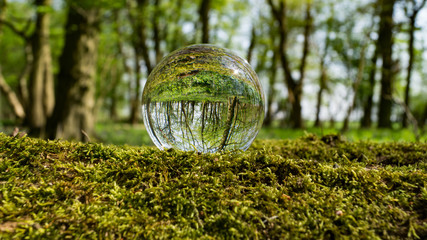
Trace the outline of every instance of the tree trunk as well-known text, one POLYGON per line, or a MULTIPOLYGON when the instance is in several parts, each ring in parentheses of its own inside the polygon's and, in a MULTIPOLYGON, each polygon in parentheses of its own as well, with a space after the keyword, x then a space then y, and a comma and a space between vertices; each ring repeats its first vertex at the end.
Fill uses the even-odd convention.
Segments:
POLYGON ((143 13, 146 11, 147 1, 145 0, 139 0, 137 1, 138 5, 138 10, 137 21, 135 25, 133 25, 137 28, 133 29, 136 31, 138 39, 140 40, 135 41, 139 43, 138 55, 142 56, 143 59, 145 63, 145 65, 147 72, 147 77, 151 72, 153 67, 149 56, 149 49, 147 45, 146 28, 145 24, 144 23, 145 21, 143 13))
POLYGON ((326 58, 329 50, 330 42, 330 34, 332 26, 331 25, 328 20, 327 33, 326 31, 325 43, 321 57, 320 62, 320 69, 319 86, 319 90, 317 94, 316 109, 316 116, 315 120, 314 127, 321 127, 322 124, 320 120, 320 112, 322 103, 323 93, 324 91, 327 87, 327 70, 325 66, 326 64, 326 58))
POLYGON ((209 43, 209 18, 210 4, 210 0, 202 0, 200 5, 199 10, 200 21, 202 25, 202 43, 209 43))
MULTIPOLYGON (((131 68, 127 63, 127 59, 129 59, 129 57, 126 53, 124 45, 122 41, 122 37, 117 39, 117 44, 118 54, 121 59, 122 65, 123 65, 124 73, 130 77, 132 77, 134 73, 133 72, 131 68)), ((113 11, 113 15, 115 23, 114 26, 114 30, 118 36, 125 34, 120 31, 119 25, 121 24, 119 21, 119 12, 120 11, 117 10, 113 11)), ((110 111, 110 115, 117 115, 115 108, 117 99, 117 97, 115 93, 116 89, 114 88, 113 87, 113 92, 112 105, 110 111)), ((132 96, 133 92, 132 90, 131 92, 131 87, 129 87, 129 95, 132 96)), ((131 81, 129 81, 129 86, 133 85, 131 83, 130 85, 131 81)))
POLYGON ((141 70, 140 60, 138 55, 135 55, 134 58, 135 69, 134 76, 135 85, 134 86, 133 93, 131 96, 131 106, 130 117, 129 122, 132 124, 137 124, 139 119, 141 103, 140 96, 141 85, 140 82, 141 70))
POLYGON ((276 81, 277 69, 277 60, 278 56, 277 55, 277 51, 274 51, 273 56, 271 61, 272 61, 270 69, 269 83, 268 92, 268 98, 266 107, 267 109, 266 115, 264 121, 264 126, 271 126, 274 118, 273 113, 272 105, 275 98, 275 90, 274 85, 276 81))
POLYGON ((256 37, 256 32, 255 25, 252 26, 251 35, 250 43, 247 53, 247 59, 246 59, 250 65, 250 63, 252 58, 253 51, 255 46, 256 39, 257 35, 256 37))
POLYGON ((422 134, 426 133, 425 132, 425 128, 427 119, 427 104, 426 104, 424 109, 423 114, 420 119, 419 124, 420 125, 422 130, 422 134))
MULTIPOLYGON (((174 33, 170 34, 171 36, 172 34, 172 41, 168 41, 166 45, 167 45, 169 52, 170 52, 178 48, 182 45, 183 40, 182 39, 182 28, 180 24, 179 25, 179 21, 181 18, 183 0, 175 0, 176 4, 173 9, 174 9, 174 15, 171 17, 171 21, 175 24, 172 24, 172 28, 170 25, 168 26, 174 30, 170 31, 174 33)), ((167 38, 170 39, 170 37, 167 38)))
POLYGON ((155 8, 152 21, 153 37, 154 47, 156 59, 155 59, 156 64, 159 63, 163 56, 163 54, 161 50, 161 40, 162 36, 161 33, 167 31, 161 31, 160 29, 159 16, 161 15, 160 6, 160 0, 155 0, 154 3, 154 8, 155 8))
MULTIPOLYGON (((28 88, 29 95, 27 120, 30 130, 30 135, 37 137, 42 137, 45 126, 48 118, 52 113, 54 105, 54 94, 53 77, 51 52, 49 42, 50 17, 48 12, 38 10, 37 15, 35 30, 31 38, 32 48, 33 63, 30 74, 28 88)), ((51 0, 36 0, 35 4, 37 8, 43 8, 50 7, 51 3, 51 0)))
POLYGON ((347 111, 341 131, 341 133, 343 133, 347 131, 349 127, 349 122, 351 114, 356 104, 358 90, 361 82, 363 78, 363 74, 365 65, 365 53, 367 45, 367 43, 363 43, 360 55, 360 56, 357 75, 353 86, 353 91, 354 93, 352 101, 347 111))
POLYGON ((378 43, 376 43, 375 50, 372 56, 371 61, 371 68, 369 74, 369 85, 368 94, 364 107, 363 112, 363 116, 361 120, 361 127, 364 128, 370 128, 372 124, 372 116, 373 100, 375 84, 375 74, 376 76, 378 54, 379 52, 378 43))
POLYGON ((320 70, 321 74, 319 80, 319 90, 317 94, 316 109, 316 116, 315 120, 314 127, 321 127, 322 124, 320 120, 320 114, 321 106, 322 102, 323 92, 326 88, 326 79, 327 79, 325 66, 324 65, 324 58, 321 59, 320 70))
POLYGON ((120 82, 123 73, 117 69, 120 69, 116 66, 112 75, 113 82, 112 83, 111 89, 109 89, 109 93, 110 93, 109 97, 111 102, 110 103, 109 108, 109 112, 110 120, 115 121, 117 121, 118 117, 117 110, 117 103, 118 99, 117 92, 118 86, 120 82))
POLYGON ((3 76, 0 67, 0 90, 6 97, 12 109, 14 114, 17 118, 21 120, 25 118, 25 113, 24 108, 16 95, 9 86, 6 82, 3 76))
MULTIPOLYGON (((415 22, 416 16, 412 15, 410 18, 409 42, 408 52, 409 56, 409 60, 408 64, 406 82, 405 93, 404 98, 404 102, 407 107, 409 107, 410 95, 410 87, 412 71, 414 59, 414 42, 415 22)), ((407 120, 407 116, 405 112, 403 112, 402 117, 402 126, 403 128, 407 127, 408 123, 407 120)))
POLYGON ((85 8, 82 6, 70 5, 67 19, 66 32, 64 48, 59 60, 60 70, 58 76, 58 82, 56 90, 56 102, 53 114, 49 121, 47 126, 49 138, 56 138, 73 139, 83 141, 89 141, 88 136, 93 135, 94 124, 95 118, 94 114, 95 96, 95 81, 100 12, 94 8, 85 8))
POLYGON ((128 16, 132 26, 134 35, 132 43, 135 54, 134 58, 135 64, 134 74, 135 88, 131 90, 131 105, 129 122, 132 124, 136 124, 139 119, 140 113, 141 99, 140 94, 141 87, 140 78, 142 74, 141 71, 141 59, 145 60, 144 61, 148 76, 152 70, 151 60, 149 54, 149 49, 147 44, 146 29, 144 16, 148 2, 145 0, 137 0, 137 12, 134 14, 132 11, 132 7, 128 4, 128 16))
POLYGON ((301 103, 306 61, 309 51, 309 38, 311 31, 312 23, 311 8, 311 4, 307 2, 306 14, 305 18, 303 51, 299 69, 300 77, 298 82, 292 75, 292 72, 289 65, 286 48, 288 29, 287 30, 286 11, 286 4, 284 1, 280 1, 279 6, 275 6, 272 0, 268 0, 272 13, 279 25, 279 32, 280 38, 279 49, 279 53, 283 70, 285 74, 285 79, 288 90, 288 98, 292 106, 290 115, 291 123, 293 128, 303 128, 303 122, 301 108, 301 103))
POLYGON ((393 71, 392 49, 393 41, 393 35, 392 33, 394 24, 393 23, 393 15, 394 5, 396 0, 378 0, 382 1, 381 8, 380 17, 380 21, 379 38, 378 38, 380 49, 380 53, 382 57, 382 67, 381 88, 379 109, 378 116, 378 127, 383 128, 391 128, 391 113, 392 107, 393 71))
MULTIPOLYGON (((420 5, 421 6, 416 6, 416 1, 414 0, 412 2, 413 8, 414 8, 412 12, 409 16, 410 24, 410 28, 408 33, 409 35, 409 42, 408 51, 409 59, 407 71, 406 83, 404 101, 404 103, 409 109, 410 105, 410 88, 412 71, 414 60, 414 37, 416 28, 415 23, 416 25, 416 19, 419 12, 424 6, 426 4, 426 0, 423 0, 420 5)), ((408 120, 406 112, 404 111, 402 115, 402 127, 404 128, 408 126, 408 120)))
MULTIPOLYGON (((23 106, 17 95, 15 93, 6 82, 4 78, 2 73, 1 66, 0 67, 0 92, 2 92, 5 96, 12 109, 13 114, 14 114, 17 119, 21 120, 25 118, 25 111, 23 106)), ((0 37, 2 36, 1 35, 3 24, 2 25, 5 16, 6 0, 0 0, 0 37)))

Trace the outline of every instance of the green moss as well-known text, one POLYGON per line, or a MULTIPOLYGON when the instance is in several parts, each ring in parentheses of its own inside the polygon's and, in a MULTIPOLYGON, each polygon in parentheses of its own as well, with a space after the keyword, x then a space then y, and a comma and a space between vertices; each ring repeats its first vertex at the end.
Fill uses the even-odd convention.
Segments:
POLYGON ((227 102, 231 98, 238 95, 240 103, 262 103, 262 99, 260 93, 257 93, 254 87, 241 80, 230 75, 223 75, 214 71, 195 71, 197 72, 182 76, 176 77, 174 81, 168 81, 159 83, 148 95, 152 101, 160 102, 165 101, 200 101, 223 102, 227 102))
POLYGON ((46 141, 28 138, 10 137, 0 134, 0 238, 95 238, 119 239, 150 238, 188 238, 215 239, 219 238, 280 239, 320 239, 325 238, 378 239, 427 238, 427 143, 394 143, 348 142, 335 135, 329 135, 321 138, 311 135, 295 140, 257 140, 247 152, 213 154, 200 154, 192 152, 162 151, 149 147, 121 147, 90 143, 86 144, 57 141, 46 141))

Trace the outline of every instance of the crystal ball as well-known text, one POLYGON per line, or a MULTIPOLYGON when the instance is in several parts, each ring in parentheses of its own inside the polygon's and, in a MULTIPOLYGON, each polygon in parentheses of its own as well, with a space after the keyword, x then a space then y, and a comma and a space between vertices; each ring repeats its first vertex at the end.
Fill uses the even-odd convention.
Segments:
POLYGON ((264 105, 265 99, 262 87, 256 74, 248 62, 229 50, 211 45, 202 44, 189 46, 176 50, 162 59, 150 74, 144 87, 142 99, 142 111, 145 127, 155 145, 162 150, 172 148, 186 151, 211 152, 238 150, 245 150, 249 147, 261 128, 264 118, 264 105))

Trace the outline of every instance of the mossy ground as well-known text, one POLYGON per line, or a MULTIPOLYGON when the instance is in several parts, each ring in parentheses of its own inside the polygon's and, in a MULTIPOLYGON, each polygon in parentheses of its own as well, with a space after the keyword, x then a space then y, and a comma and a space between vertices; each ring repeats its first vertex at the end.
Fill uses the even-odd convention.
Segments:
POLYGON ((85 144, 62 141, 46 141, 24 137, 9 137, 0 133, 0 238, 55 238, 108 239, 161 238, 165 239, 176 238, 208 239, 227 238, 270 239, 376 239, 427 239, 427 143, 392 143, 348 142, 335 135, 320 137, 310 135, 294 140, 257 140, 247 152, 208 154, 174 151, 160 151, 151 147, 110 146, 92 143, 85 144))

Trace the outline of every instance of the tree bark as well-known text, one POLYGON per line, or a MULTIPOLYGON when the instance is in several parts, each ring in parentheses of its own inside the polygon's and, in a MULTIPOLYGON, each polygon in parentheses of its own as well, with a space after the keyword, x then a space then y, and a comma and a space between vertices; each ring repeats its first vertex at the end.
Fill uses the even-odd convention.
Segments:
POLYGON ((392 107, 393 71, 392 49, 393 43, 393 35, 392 33, 394 24, 393 23, 393 15, 394 5, 396 0, 379 0, 382 4, 381 3, 379 38, 378 38, 380 49, 380 53, 382 57, 382 69, 380 101, 379 107, 378 118, 378 127, 383 128, 391 128, 391 113, 392 107))
POLYGON ((0 67, 0 90, 6 97, 11 107, 13 112, 16 117, 17 118, 21 120, 24 119, 25 115, 24 107, 22 105, 14 91, 12 91, 12 90, 6 82, 3 76, 0 67))
MULTIPOLYGON (((141 78, 141 68, 140 59, 137 53, 134 57, 134 65, 135 63, 134 72, 135 82, 133 94, 131 96, 131 106, 130 117, 129 122, 132 124, 137 124, 139 119, 141 103, 140 91, 141 89, 140 76, 141 78)), ((136 48, 135 51, 137 51, 136 48)))
POLYGON ((153 37, 155 54, 156 58, 155 60, 156 64, 159 63, 163 56, 163 54, 161 50, 162 31, 160 30, 159 15, 161 15, 160 4, 161 0, 155 0, 154 3, 154 8, 155 8, 153 17, 152 21, 153 29, 152 27, 153 33, 153 37))
POLYGON ((376 76, 378 54, 379 52, 378 43, 376 43, 374 52, 371 59, 371 68, 369 74, 369 85, 368 94, 363 110, 363 116, 361 120, 361 127, 364 128, 370 128, 372 124, 372 116, 373 100, 375 84, 375 74, 376 76))
POLYGON ((202 25, 202 43, 209 43, 209 18, 210 4, 210 0, 202 0, 200 5, 199 10, 200 21, 202 25))
POLYGON ((323 49, 323 53, 321 54, 320 65, 319 89, 319 90, 317 94, 316 109, 316 116, 315 120, 314 127, 321 127, 322 124, 320 120, 320 113, 323 95, 324 90, 327 88, 327 70, 325 66, 326 64, 326 58, 328 53, 331 40, 330 39, 330 34, 332 26, 331 25, 328 20, 327 30, 325 40, 325 44, 323 49))
POLYGON ((117 121, 118 117, 117 110, 117 103, 118 99, 117 92, 118 86, 120 82, 121 78, 123 74, 116 65, 113 69, 112 74, 112 80, 111 87, 109 90, 110 95, 109 96, 110 100, 109 111, 110 120, 115 121, 117 121))
POLYGON ((252 26, 251 35, 250 43, 247 53, 247 60, 249 64, 250 64, 250 63, 252 59, 253 49, 254 51, 256 39, 257 35, 256 37, 256 32, 255 25, 252 26))
POLYGON ((131 105, 129 122, 132 124, 136 124, 139 120, 141 100, 140 94, 141 86, 140 79, 141 75, 141 61, 143 58, 148 76, 152 70, 152 66, 151 61, 149 54, 149 49, 147 44, 146 29, 144 15, 148 3, 147 0, 137 0, 137 13, 134 14, 132 11, 132 7, 128 4, 128 16, 132 26, 134 35, 132 43, 135 54, 134 58, 135 64, 134 74, 135 88, 132 90, 131 88, 131 105))
POLYGON ((316 116, 315 120, 314 127, 321 127, 322 124, 320 120, 320 114, 321 106, 322 102, 323 92, 326 88, 326 83, 327 77, 325 65, 325 56, 323 55, 320 62, 320 72, 319 85, 319 89, 317 94, 316 109, 316 116))
POLYGON ((309 53, 309 39, 312 25, 311 4, 307 2, 305 19, 303 51, 299 69, 300 77, 298 81, 292 76, 292 71, 290 68, 286 48, 288 30, 287 26, 286 15, 287 6, 285 1, 280 1, 279 6, 275 6, 272 0, 267 0, 271 8, 273 15, 278 23, 279 27, 280 42, 279 45, 279 51, 281 62, 285 75, 285 80, 288 90, 288 98, 292 106, 290 114, 291 123, 293 128, 303 128, 303 124, 301 104, 303 85, 305 74, 305 70, 306 60, 309 53))
POLYGON ((95 96, 95 81, 99 27, 100 13, 99 9, 92 8, 71 4, 67 17, 65 43, 62 53, 59 60, 60 70, 58 76, 58 82, 56 90, 56 102, 53 114, 49 121, 47 126, 49 138, 56 138, 73 139, 81 141, 89 141, 88 136, 93 135, 94 124, 95 118, 94 114, 95 96))
MULTIPOLYGON (((21 83, 26 82, 28 74, 31 68, 32 62, 31 47, 30 43, 29 38, 24 31, 19 30, 12 24, 6 21, 5 21, 7 1, 5 0, 0 0, 0 37, 3 29, 3 23, 12 30, 12 31, 23 39, 25 43, 25 52, 26 60, 24 68, 18 79, 18 86, 21 87, 21 83)), ((26 87, 24 92, 19 89, 18 96, 7 83, 3 76, 0 65, 0 91, 5 95, 15 117, 20 121, 25 119, 26 115, 26 108, 25 103, 27 99, 27 95, 23 95, 28 92, 26 87), (20 96, 19 95, 20 92, 24 93, 20 96)))
POLYGON ((277 69, 277 60, 278 56, 277 55, 277 51, 274 51, 273 56, 271 61, 272 61, 270 68, 269 84, 268 93, 268 98, 266 107, 267 109, 266 115, 264 121, 264 126, 271 126, 274 118, 273 113, 272 105, 275 98, 275 90, 274 85, 276 81, 277 69))
POLYGON ((174 13, 175 13, 171 18, 171 22, 173 22, 172 27, 168 27, 173 29, 171 30, 172 34, 172 38, 168 37, 168 39, 172 39, 172 41, 168 41, 166 45, 167 45, 168 51, 170 52, 176 49, 181 46, 183 41, 182 38, 182 28, 180 24, 179 25, 179 21, 181 18, 183 0, 175 0, 176 4, 174 7, 174 13))
MULTIPOLYGON (((129 59, 129 57, 126 53, 124 45, 122 41, 122 37, 117 39, 117 44, 118 54, 121 59, 122 65, 123 65, 124 73, 125 74, 131 77, 132 77, 134 73, 133 72, 131 68, 127 63, 127 59, 129 59)), ((120 26, 119 17, 119 11, 117 10, 113 11, 113 15, 115 23, 114 26, 114 30, 118 36, 122 36, 124 33, 121 32, 119 26, 120 26)), ((116 104, 116 95, 114 92, 113 97, 112 101, 113 101, 111 108, 114 109, 110 111, 112 116, 113 115, 117 115, 116 112, 115 108, 116 104)), ((131 87, 129 87, 129 93, 131 97, 133 93, 133 91, 131 91, 131 87)), ((131 80, 128 85, 131 86, 131 80)), ((115 89, 112 90, 115 91, 115 89)))
POLYGON ((363 74, 365 65, 365 53, 367 45, 367 43, 362 43, 362 48, 361 50, 359 62, 357 75, 353 86, 353 90, 354 94, 351 102, 346 114, 341 132, 342 133, 346 132, 348 130, 349 126, 349 122, 351 114, 356 104, 358 90, 361 82, 363 78, 363 74))
MULTIPOLYGON (((27 120, 30 130, 30 135, 37 137, 42 137, 45 126, 48 118, 52 113, 54 105, 54 94, 53 77, 51 51, 49 42, 50 16, 46 11, 38 9, 36 21, 35 30, 31 37, 33 62, 29 78, 28 91, 29 95, 27 120)), ((45 8, 51 6, 51 0, 36 0, 35 4, 37 8, 45 8)))
POLYGON ((147 45, 146 28, 145 24, 144 23, 143 14, 147 5, 147 1, 145 0, 138 0, 137 3, 138 3, 138 7, 139 13, 137 19, 138 21, 135 26, 136 26, 136 31, 139 38, 139 46, 140 46, 138 54, 139 55, 144 59, 146 68, 147 70, 147 77, 151 72, 153 67, 149 56, 149 49, 147 45))
MULTIPOLYGON (((412 74, 412 70, 414 61, 414 44, 416 25, 415 27, 416 21, 416 19, 419 12, 424 6, 427 0, 423 0, 420 5, 421 6, 416 6, 416 1, 412 0, 413 9, 412 13, 410 13, 408 17, 410 22, 410 26, 408 34, 409 34, 408 53, 409 56, 407 72, 405 92, 404 99, 404 103, 409 109, 410 105, 410 87, 412 74)), ((402 115, 402 127, 404 128, 408 126, 408 120, 406 112, 404 111, 402 115)))

